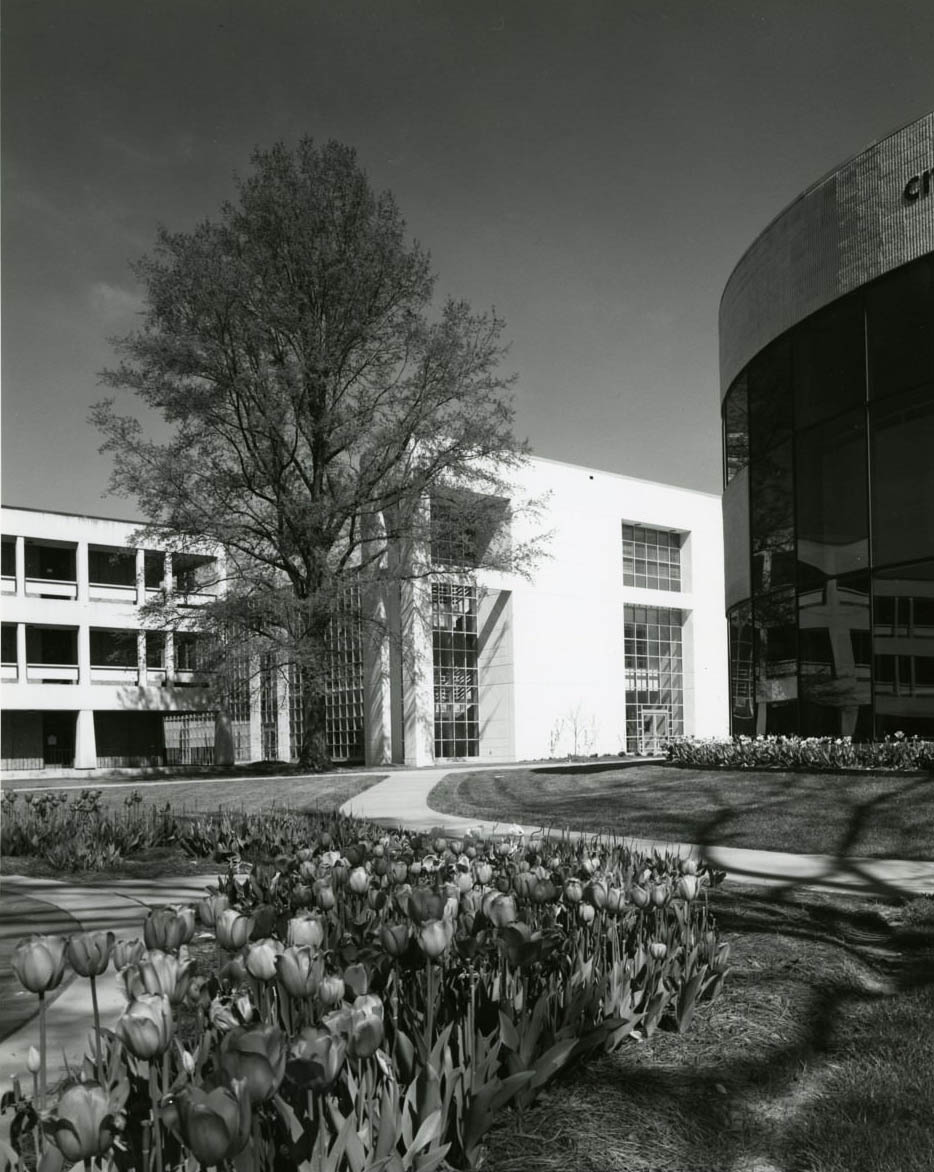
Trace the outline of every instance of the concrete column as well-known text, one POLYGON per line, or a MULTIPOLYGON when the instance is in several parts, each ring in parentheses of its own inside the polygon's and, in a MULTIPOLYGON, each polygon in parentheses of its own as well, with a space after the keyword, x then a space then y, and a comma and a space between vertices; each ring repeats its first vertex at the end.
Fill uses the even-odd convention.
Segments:
POLYGON ((175 675, 175 661, 174 632, 166 630, 164 636, 164 656, 165 678, 167 684, 174 683, 175 675))
POLYGON ((405 765, 412 767, 418 767, 434 763, 434 716, 433 665, 431 639, 431 584, 423 578, 402 583, 401 598, 401 624, 403 651, 404 721, 405 765))
POLYGON ((79 602, 88 602, 89 596, 88 541, 82 540, 77 542, 76 555, 76 566, 77 598, 79 602))
POLYGON ((214 736, 214 765, 233 765, 235 761, 235 748, 232 723, 229 714, 225 710, 220 710, 215 713, 214 736))
POLYGON ((15 538, 15 566, 16 592, 18 596, 22 597, 25 593, 25 539, 22 535, 15 538))
POLYGON ((17 682, 23 685, 27 680, 27 658, 26 623, 18 623, 16 626, 16 636, 17 682))
POLYGON ((382 590, 378 584, 372 584, 364 593, 362 603, 364 688, 365 764, 378 766, 390 763, 392 758, 392 713, 390 648, 385 604, 382 590))
POLYGON ((249 757, 253 762, 262 759, 262 731, 261 716, 259 656, 251 653, 249 674, 250 706, 249 757))
POLYGON ((75 769, 93 769, 97 767, 97 759, 96 740, 94 722, 94 714, 92 710, 80 710, 77 714, 75 746, 75 769))
POLYGON ((77 635, 77 656, 78 662, 79 684, 83 685, 91 683, 90 642, 89 638, 90 630, 88 622, 83 622, 78 626, 77 635))
POLYGON ((137 659, 138 681, 140 686, 147 686, 148 682, 146 644, 146 631, 141 629, 137 631, 137 659))
POLYGON ((278 760, 289 761, 292 757, 289 714, 289 680, 286 668, 280 662, 276 669, 277 740, 278 760))
POLYGON ((387 586, 385 602, 386 606, 389 651, 391 755, 391 763, 400 764, 404 763, 404 700, 403 651, 401 637, 401 612, 399 583, 395 582, 387 586))
POLYGON ((145 573, 145 549, 136 549, 135 554, 136 603, 138 606, 142 606, 146 600, 145 573))
POLYGON ((173 590, 173 580, 172 557, 171 552, 166 552, 164 556, 164 573, 163 584, 164 590, 167 596, 171 594, 173 590))

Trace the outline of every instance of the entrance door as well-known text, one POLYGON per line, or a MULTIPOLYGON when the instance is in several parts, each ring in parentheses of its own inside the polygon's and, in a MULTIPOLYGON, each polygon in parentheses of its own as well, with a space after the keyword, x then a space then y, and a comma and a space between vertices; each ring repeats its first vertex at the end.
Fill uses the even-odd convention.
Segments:
POLYGON ((641 716, 641 744, 640 748, 643 755, 658 755, 662 753, 669 734, 669 715, 667 709, 643 709, 641 716))
POLYGON ((51 711, 43 713, 42 723, 43 731, 43 761, 45 766, 73 767, 74 763, 76 719, 77 713, 51 711))

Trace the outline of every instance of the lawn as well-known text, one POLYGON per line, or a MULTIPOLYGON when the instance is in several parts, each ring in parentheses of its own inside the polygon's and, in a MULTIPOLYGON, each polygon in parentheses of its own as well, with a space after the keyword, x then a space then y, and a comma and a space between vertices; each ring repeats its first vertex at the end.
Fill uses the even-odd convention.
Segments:
POLYGON ((659 840, 795 852, 913 860, 934 858, 934 778, 931 774, 889 775, 732 771, 684 769, 662 764, 617 765, 613 763, 450 774, 429 794, 428 805, 437 812, 559 829, 569 828, 659 840))
POLYGON ((604 1172, 610 1168, 637 1172, 696 1169, 700 1172, 928 1172, 934 1165, 934 948, 934 899, 926 897, 901 906, 811 895, 779 903, 762 892, 731 886, 711 897, 725 939, 732 944, 732 968, 720 997, 698 1013, 686 1035, 662 1032, 577 1069, 547 1089, 534 1108, 520 1116, 507 1114, 492 1134, 485 1169, 489 1172, 604 1172))
POLYGON ((235 774, 224 778, 206 777, 145 779, 95 779, 85 783, 68 780, 54 786, 31 781, 16 785, 7 782, 2 788, 7 792, 12 789, 34 793, 52 790, 64 790, 76 796, 84 789, 102 790, 100 801, 102 808, 119 811, 125 808, 128 798, 135 793, 141 797, 141 809, 163 807, 169 802, 176 814, 222 810, 255 811, 274 805, 298 811, 332 811, 385 778, 386 774, 366 773, 291 773, 286 776, 239 777, 235 774))

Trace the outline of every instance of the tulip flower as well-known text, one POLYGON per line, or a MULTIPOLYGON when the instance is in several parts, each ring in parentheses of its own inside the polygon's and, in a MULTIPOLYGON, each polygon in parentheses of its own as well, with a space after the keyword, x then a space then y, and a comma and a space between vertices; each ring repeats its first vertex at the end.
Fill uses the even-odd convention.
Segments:
POLYGON ((252 1116, 250 1100, 245 1080, 235 1079, 229 1088, 219 1087, 207 1092, 200 1087, 189 1085, 182 1088, 165 1114, 169 1126, 202 1167, 218 1166, 239 1154, 245 1147, 250 1135, 252 1116))
POLYGON ((388 955, 394 958, 402 956, 408 947, 409 935, 408 925, 402 924, 384 924, 380 930, 380 942, 388 955))
POLYGON ((313 886, 315 902, 320 909, 325 911, 333 909, 336 904, 336 897, 332 886, 329 880, 317 879, 313 886))
POLYGON ((11 962, 11 968, 24 988, 41 996, 58 987, 64 976, 66 965, 66 939, 60 936, 44 935, 33 935, 17 943, 11 962))
POLYGON ((408 865, 403 861, 396 860, 392 862, 389 873, 394 884, 400 884, 405 882, 408 874, 408 865))
POLYGON ((502 928, 518 919, 515 901, 511 895, 499 894, 490 902, 487 914, 494 926, 502 928))
POLYGON ((320 1093, 327 1091, 337 1079, 346 1056, 347 1044, 343 1036, 324 1029, 305 1027, 291 1044, 287 1066, 287 1072, 290 1079, 302 1087, 320 1093))
POLYGON ((416 937, 419 946, 428 960, 435 960, 442 956, 452 942, 455 932, 455 926, 453 920, 446 918, 435 920, 430 920, 418 925, 416 937))
POLYGON ((357 998, 367 994, 369 983, 369 975, 364 965, 357 963, 346 967, 343 973, 345 988, 349 989, 357 998))
POLYGON ((118 973, 129 965, 139 962, 145 951, 145 945, 143 939, 119 939, 115 941, 112 956, 114 968, 118 973))
POLYGON ((348 878, 347 885, 352 893, 358 895, 364 894, 368 889, 370 882, 370 878, 366 870, 362 866, 358 866, 351 871, 348 878))
POLYGON ((323 945, 325 938, 325 928, 321 916, 303 913, 289 920, 287 935, 287 942, 290 947, 307 947, 318 949, 323 945))
POLYGON ((252 944, 248 949, 245 956, 245 963, 246 969, 250 976, 259 981, 266 982, 273 980, 276 975, 276 964, 277 958, 283 951, 283 945, 273 938, 266 938, 252 944))
POLYGON ((654 885, 651 889, 650 894, 651 901, 655 907, 659 908, 665 906, 668 902, 670 898, 670 890, 667 884, 662 883, 654 885))
POLYGON ((143 928, 144 941, 148 949, 158 949, 162 951, 173 952, 183 945, 189 942, 194 932, 195 924, 194 908, 177 905, 170 905, 152 910, 144 921, 143 928))
POLYGON ((211 1026, 221 1032, 232 1029, 239 1025, 239 1020, 230 1007, 226 1005, 218 998, 214 998, 210 1003, 208 1016, 211 1026))
POLYGON ((681 865, 683 874, 693 876, 697 875, 698 867, 697 860, 691 857, 683 859, 681 865))
POLYGON ((441 919, 444 915, 445 906, 447 901, 445 895, 420 887, 412 890, 408 895, 407 906, 408 915, 417 923, 441 919))
POLYGON ((572 877, 565 882, 564 889, 564 896, 568 903, 575 904, 581 902, 583 895, 583 885, 579 879, 572 877))
POLYGON ((114 932, 85 932, 69 938, 66 949, 67 959, 76 973, 87 978, 96 977, 107 969, 115 943, 114 932))
POLYGON ((635 885, 631 890, 630 897, 634 906, 640 909, 643 909, 648 906, 650 899, 649 893, 642 887, 635 885))
POLYGON ((650 955, 656 960, 662 960, 667 954, 667 944, 660 941, 650 941, 648 948, 650 955))
POLYGON ((373 1055, 384 1039, 384 1026, 383 1022, 384 1008, 382 1000, 377 995, 368 994, 356 997, 350 1009, 350 1031, 348 1039, 348 1055, 354 1059, 365 1059, 373 1055))
POLYGON ((38 1049, 34 1046, 30 1046, 27 1054, 26 1065, 29 1072, 34 1075, 39 1072, 41 1064, 41 1057, 38 1049))
POLYGON ((144 993, 167 996, 172 1007, 177 1007, 185 1001, 190 983, 193 963, 186 948, 182 946, 177 957, 172 954, 155 949, 148 952, 138 964, 129 966, 121 972, 127 996, 132 999, 144 993))
POLYGON ((134 1057, 148 1060, 163 1053, 170 1043, 174 1030, 174 1025, 171 1007, 167 996, 154 994, 141 994, 131 1001, 116 1025, 116 1034, 134 1057))
POLYGON ((102 1087, 94 1083, 81 1083, 66 1090, 43 1127, 50 1141, 68 1163, 92 1160, 108 1153, 123 1122, 115 1103, 102 1087))
POLYGON ((625 904, 625 893, 622 889, 615 887, 609 887, 607 891, 606 910, 612 914, 618 914, 623 908, 625 904))
POLYGON ((254 925, 253 918, 242 914, 234 909, 228 908, 220 913, 216 918, 215 931, 218 944, 225 950, 231 952, 236 952, 245 946, 248 941, 254 925))
POLYGON ((217 917, 230 906, 228 896, 221 894, 216 894, 200 900, 197 906, 197 913, 199 921, 205 928, 215 928, 217 917))
POLYGON ((696 875, 687 874, 680 877, 677 884, 677 891, 679 896, 683 899, 688 902, 692 901, 696 898, 698 889, 698 881, 696 875))
POLYGON ((311 998, 315 995, 324 974, 324 956, 310 947, 289 947, 276 957, 276 970, 279 981, 290 996, 299 999, 311 998))
POLYGON ((344 982, 341 977, 331 975, 325 978, 319 983, 318 994, 318 999, 324 1007, 338 1004, 344 999, 345 987, 344 982))
POLYGON ((588 901, 594 908, 599 909, 606 907, 607 903, 608 886, 604 880, 597 879, 588 884, 585 892, 585 896, 588 901))
POLYGON ((542 904, 552 902, 558 897, 558 890, 555 884, 548 878, 540 878, 531 893, 532 899, 535 904, 542 904))
POLYGON ((219 1052, 219 1067, 228 1080, 245 1079, 251 1104, 255 1106, 268 1101, 275 1095, 284 1077, 286 1061, 286 1037, 277 1026, 266 1024, 256 1024, 233 1029, 223 1037, 219 1052))
POLYGON ((492 867, 487 861, 476 864, 475 870, 476 880, 481 886, 485 886, 490 883, 493 874, 492 867))
POLYGON ((580 922, 587 925, 594 921, 596 912, 592 904, 583 902, 577 906, 577 912, 580 922))

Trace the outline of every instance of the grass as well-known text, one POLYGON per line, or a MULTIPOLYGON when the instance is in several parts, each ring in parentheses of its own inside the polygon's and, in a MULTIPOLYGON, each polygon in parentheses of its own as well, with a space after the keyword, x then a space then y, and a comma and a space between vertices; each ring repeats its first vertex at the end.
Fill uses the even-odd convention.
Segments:
POLYGON ((182 779, 132 780, 110 780, 103 784, 96 779, 88 783, 64 782, 58 785, 31 783, 21 786, 4 785, 5 790, 15 789, 34 793, 68 789, 76 796, 84 789, 101 789, 100 803, 103 808, 119 812, 124 810, 127 798, 135 792, 141 796, 141 810, 153 807, 162 808, 169 802, 176 813, 212 812, 222 809, 253 812, 275 805, 297 811, 333 811, 385 778, 385 774, 368 773, 358 774, 346 773, 325 774, 302 773, 281 777, 266 777, 261 781, 231 776, 221 779, 210 777, 182 779))
POLYGON ((661 1033, 573 1071, 553 1085, 530 1112, 506 1115, 491 1134, 486 1172, 549 1172, 572 1167, 580 1172, 669 1170, 683 1172, 929 1172, 934 1162, 934 958, 934 899, 928 896, 901 906, 811 895, 780 903, 764 893, 730 887, 712 897, 720 923, 732 947, 732 968, 720 999, 699 1012, 687 1035, 661 1033))
POLYGON ((766 850, 912 860, 934 858, 934 777, 930 774, 895 775, 734 771, 686 769, 660 764, 570 766, 450 774, 429 794, 428 805, 437 812, 558 829, 568 828, 666 841, 741 847, 766 850))
MULTIPOLYGON (((0 1041, 7 1038, 38 1012, 36 997, 23 989, 12 970, 11 964, 17 942, 32 933, 69 935, 81 931, 80 924, 68 913, 41 899, 3 893, 0 920, 0 1041)), ((51 1003, 68 985, 70 978, 68 974, 57 990, 47 996, 47 1003, 51 1003)))

